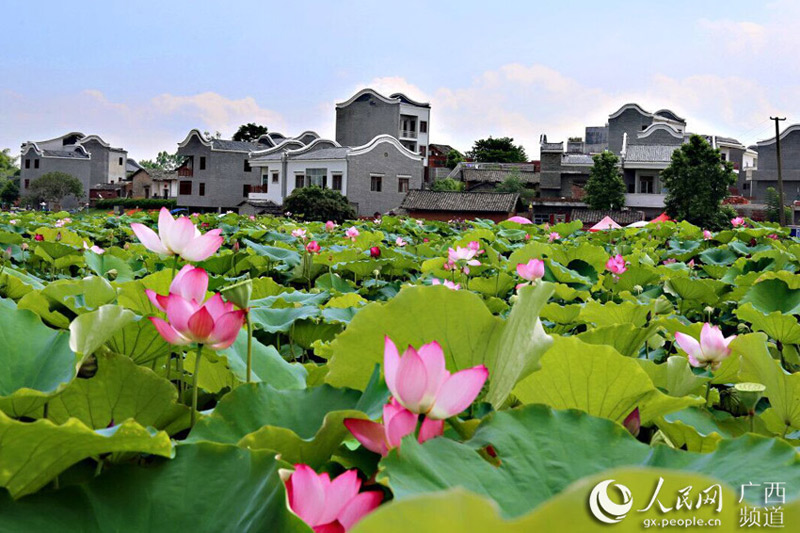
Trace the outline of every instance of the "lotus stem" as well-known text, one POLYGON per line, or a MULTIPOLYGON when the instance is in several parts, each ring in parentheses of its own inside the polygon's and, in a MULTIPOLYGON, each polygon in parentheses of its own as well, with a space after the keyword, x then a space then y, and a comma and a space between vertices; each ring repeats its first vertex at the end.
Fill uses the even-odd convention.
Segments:
POLYGON ((247 330, 247 350, 246 373, 246 382, 249 383, 251 382, 252 361, 252 341, 253 333, 252 324, 249 317, 249 310, 245 315, 246 324, 247 330))
POLYGON ((203 344, 197 344, 197 350, 195 364, 193 375, 193 382, 192 401, 190 425, 193 427, 195 423, 196 417, 198 397, 198 387, 201 356, 202 357, 203 344))

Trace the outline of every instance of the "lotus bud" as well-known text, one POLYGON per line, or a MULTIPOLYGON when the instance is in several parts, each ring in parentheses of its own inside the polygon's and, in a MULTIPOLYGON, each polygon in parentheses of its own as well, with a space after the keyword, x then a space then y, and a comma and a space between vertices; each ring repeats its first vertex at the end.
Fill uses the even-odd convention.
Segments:
POLYGON ((640 431, 641 423, 639 408, 637 407, 623 420, 623 426, 635 437, 637 437, 640 431))
POLYGON ((747 409, 749 415, 753 415, 755 412, 755 407, 762 396, 766 388, 764 385, 759 383, 746 382, 736 384, 734 387, 741 405, 747 409))
POLYGON ((252 293, 252 279, 247 279, 225 288, 220 291, 225 300, 232 303, 241 309, 248 309, 250 300, 252 293))
POLYGON ((8 261, 9 260, 11 259, 12 255, 12 250, 10 246, 4 250, 3 255, 4 259, 8 261))
POLYGON ((62 237, 62 236, 61 232, 58 232, 55 238, 56 242, 57 242, 61 241, 62 237))
POLYGON ((509 301, 512 305, 515 304, 518 299, 518 296, 515 294, 509 297, 509 301))
POLYGON ((130 243, 126 243, 123 245, 123 249, 125 250, 129 250, 130 248, 130 243))

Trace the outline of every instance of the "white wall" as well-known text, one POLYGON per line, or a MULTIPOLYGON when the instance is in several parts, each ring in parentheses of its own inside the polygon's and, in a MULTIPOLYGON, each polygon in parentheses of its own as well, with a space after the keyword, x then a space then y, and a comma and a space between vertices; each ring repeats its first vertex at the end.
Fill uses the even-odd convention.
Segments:
POLYGON ((251 198, 268 200, 279 205, 283 203, 284 199, 281 194, 283 181, 286 180, 286 195, 291 194, 295 187, 297 173, 307 174, 307 169, 316 168, 327 168, 327 187, 332 188, 332 177, 334 173, 342 174, 342 194, 347 195, 347 163, 345 159, 324 161, 304 160, 287 161, 287 176, 283 175, 282 165, 280 161, 271 162, 266 167, 253 167, 260 170, 261 177, 267 176, 267 193, 252 193, 251 198), (272 172, 279 172, 279 183, 272 183, 272 172))
POLYGON ((112 151, 109 151, 107 182, 110 183, 117 183, 122 179, 126 179, 127 152, 123 151, 112 151), (122 164, 119 160, 120 156, 122 159, 122 164))

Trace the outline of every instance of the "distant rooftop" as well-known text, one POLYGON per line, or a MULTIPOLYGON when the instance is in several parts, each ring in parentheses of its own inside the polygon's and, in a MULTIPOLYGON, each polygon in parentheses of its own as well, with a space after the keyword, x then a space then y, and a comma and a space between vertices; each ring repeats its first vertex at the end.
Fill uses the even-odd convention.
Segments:
POLYGON ((411 190, 407 194, 400 207, 410 211, 441 211, 464 212, 506 213, 513 212, 520 194, 517 193, 477 193, 448 191, 444 192, 425 190, 411 190))

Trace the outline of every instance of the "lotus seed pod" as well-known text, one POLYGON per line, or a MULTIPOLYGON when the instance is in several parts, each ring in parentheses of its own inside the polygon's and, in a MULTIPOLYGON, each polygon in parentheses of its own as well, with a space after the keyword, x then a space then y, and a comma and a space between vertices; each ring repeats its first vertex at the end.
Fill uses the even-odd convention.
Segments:
POLYGON ((225 288, 220 291, 225 300, 232 303, 241 309, 246 309, 249 307, 249 303, 252 293, 252 279, 247 279, 225 288))
POLYGON ((743 407, 747 409, 749 413, 753 413, 756 405, 761 398, 766 388, 764 385, 759 383, 746 382, 744 383, 739 383, 734 386, 739 400, 743 407))

